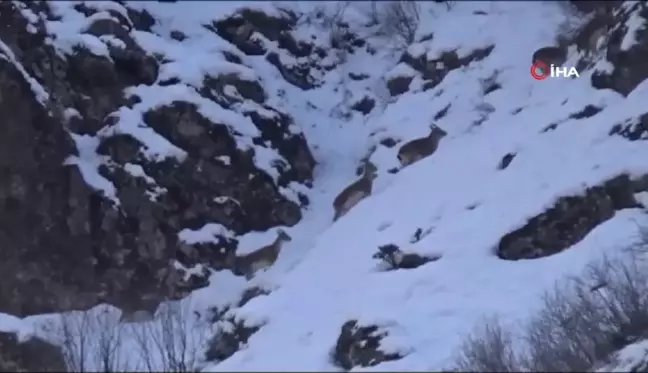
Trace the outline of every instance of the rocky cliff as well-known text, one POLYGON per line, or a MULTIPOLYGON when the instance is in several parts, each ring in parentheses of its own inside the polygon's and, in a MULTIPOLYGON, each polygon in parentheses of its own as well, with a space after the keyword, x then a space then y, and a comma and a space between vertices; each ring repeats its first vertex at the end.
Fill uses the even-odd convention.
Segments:
MULTIPOLYGON (((199 294, 205 300, 196 314, 215 326, 203 363, 210 369, 346 369, 378 366, 390 369, 441 369, 461 335, 480 314, 492 311, 522 318, 524 314, 480 288, 486 284, 534 305, 545 285, 523 290, 511 288, 512 278, 495 277, 498 272, 555 280, 582 267, 586 259, 606 250, 593 244, 591 236, 647 205, 640 197, 648 191, 646 90, 648 41, 646 2, 581 2, 547 5, 432 3, 401 9, 412 27, 384 26, 390 17, 342 2, 319 6, 276 2, 210 3, 97 1, 0 3, 0 183, 0 264, 4 277, 0 284, 0 311, 20 318, 111 305, 125 312, 155 311, 161 303, 199 294), (297 237, 274 268, 251 280, 236 276, 230 258, 269 243, 278 226, 297 237), (371 196, 335 225, 328 221, 333 197, 351 181, 361 160, 378 165, 379 174, 371 196), (528 69, 534 49, 558 43, 568 51, 567 65, 577 67, 581 75, 572 81, 529 81, 528 69), (432 122, 449 132, 433 155, 407 168, 398 165, 396 153, 405 142, 423 136, 432 122), (411 258, 433 258, 409 267, 391 257, 389 272, 375 269, 375 249, 396 244, 411 258), (562 263, 565 257, 576 263, 548 276, 544 262, 562 263), (508 21, 527 28, 526 34, 512 39, 508 21), (435 304, 413 300, 451 294, 435 304), (539 12, 547 22, 532 21, 539 12)), ((48 370, 30 363, 32 350, 44 342, 36 337, 22 344, 9 329, 0 342, 11 355, 0 359, 5 369, 48 370)), ((64 364, 60 356, 43 347, 56 370, 64 364)))

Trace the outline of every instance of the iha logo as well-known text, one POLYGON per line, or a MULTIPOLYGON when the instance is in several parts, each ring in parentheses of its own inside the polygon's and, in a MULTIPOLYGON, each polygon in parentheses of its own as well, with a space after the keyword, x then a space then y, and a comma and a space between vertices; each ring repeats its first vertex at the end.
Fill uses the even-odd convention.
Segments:
POLYGON ((549 65, 547 63, 540 61, 536 61, 531 65, 530 72, 532 77, 537 80, 542 80, 548 77, 557 78, 569 78, 573 76, 579 77, 579 74, 575 67, 557 67, 553 64, 549 65))

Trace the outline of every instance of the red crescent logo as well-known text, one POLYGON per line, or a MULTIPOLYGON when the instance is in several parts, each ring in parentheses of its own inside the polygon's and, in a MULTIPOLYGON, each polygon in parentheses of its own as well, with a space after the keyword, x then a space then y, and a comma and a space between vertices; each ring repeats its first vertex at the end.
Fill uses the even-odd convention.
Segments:
POLYGON ((549 66, 544 62, 538 60, 534 62, 531 66, 530 71, 532 77, 537 80, 542 80, 548 77, 549 75, 549 66), (541 69, 542 73, 541 74, 537 72, 537 69, 541 69))

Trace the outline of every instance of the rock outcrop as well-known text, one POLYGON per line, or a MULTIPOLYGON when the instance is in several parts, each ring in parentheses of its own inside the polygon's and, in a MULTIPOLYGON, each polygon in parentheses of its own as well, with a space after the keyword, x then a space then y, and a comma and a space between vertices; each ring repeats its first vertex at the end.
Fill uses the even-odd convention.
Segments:
POLYGON ((493 50, 495 46, 488 46, 488 47, 477 49, 466 55, 459 56, 456 51, 448 51, 441 53, 437 58, 429 58, 428 54, 414 55, 408 52, 404 53, 401 58, 401 62, 405 63, 421 74, 422 79, 425 81, 424 85, 424 89, 431 89, 437 86, 445 77, 449 72, 467 65, 473 62, 480 61, 488 57, 493 50))
POLYGON ((26 341, 19 341, 16 335, 12 333, 0 332, 0 371, 5 372, 63 372, 68 371, 62 351, 57 347, 37 338, 33 338, 26 341))
POLYGON ((227 359, 239 350, 247 342, 250 337, 260 329, 260 326, 248 326, 244 321, 233 318, 229 318, 220 322, 222 327, 220 331, 215 334, 212 339, 208 342, 207 349, 205 356, 208 361, 218 362, 227 359))
POLYGON ((382 338, 386 336, 386 332, 381 332, 377 326, 359 326, 357 322, 352 320, 347 322, 343 325, 334 350, 332 354, 333 361, 340 367, 348 371, 355 367, 365 367, 374 366, 386 361, 396 360, 402 358, 401 354, 395 353, 389 353, 382 351, 380 343, 382 338))
POLYGON ((642 26, 648 19, 648 9, 643 2, 634 3, 626 2, 612 14, 613 23, 607 35, 605 46, 606 59, 611 67, 596 71, 592 76, 592 84, 595 88, 604 89, 612 89, 626 96, 648 77, 648 67, 643 62, 648 56, 648 30, 642 26))
POLYGON ((639 203, 635 199, 634 194, 639 192, 648 190, 648 179, 644 177, 633 180, 626 175, 621 175, 598 186, 588 188, 582 196, 570 196, 561 198, 547 211, 531 219, 521 228, 502 237, 497 247, 497 254, 501 259, 512 260, 540 258, 560 252, 582 240, 586 235, 599 225, 613 217, 615 212, 621 209, 639 207, 639 203))
POLYGON ((627 120, 622 123, 617 124, 610 130, 610 135, 617 135, 625 138, 631 141, 644 140, 648 140, 648 113, 642 115, 637 118, 632 118, 627 120))
MULTIPOLYGON (((7 278, 0 285, 0 311, 21 316, 74 309, 86 309, 103 302, 125 309, 152 308, 162 300, 180 298, 192 289, 170 264, 179 258, 223 268, 222 245, 179 242, 178 233, 184 229, 197 229, 209 223, 219 223, 237 234, 296 224, 301 218, 300 204, 306 203, 305 197, 293 201, 281 191, 292 183, 310 184, 315 163, 306 141, 289 115, 265 103, 268 95, 255 78, 235 73, 206 74, 202 85, 192 86, 173 74, 173 58, 148 51, 140 45, 137 32, 150 32, 157 21, 145 10, 130 9, 116 1, 106 8, 91 3, 8 2, 0 4, 0 40, 0 113, 3 118, 3 135, 0 139, 0 204, 5 212, 0 217, 1 266, 7 278), (72 43, 57 28, 72 13, 75 19, 85 19, 72 43), (225 114, 229 121, 219 122, 204 111, 204 104, 225 114), (153 102, 144 94, 153 90, 170 98, 153 102), (236 120, 248 126, 247 132, 237 126, 236 120)), ((286 36, 290 26, 266 25, 257 13, 243 12, 242 18, 260 26, 265 36, 282 39, 293 51, 301 47, 286 36)), ((229 71, 248 69, 234 50, 222 54, 229 71)), ((222 238, 227 251, 235 250, 236 240, 222 238)))

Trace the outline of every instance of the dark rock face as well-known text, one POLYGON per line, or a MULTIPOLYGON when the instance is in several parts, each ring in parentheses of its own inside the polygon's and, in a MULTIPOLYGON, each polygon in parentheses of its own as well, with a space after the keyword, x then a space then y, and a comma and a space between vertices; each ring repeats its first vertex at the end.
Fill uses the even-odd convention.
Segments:
MULTIPOLYGON (((123 94, 126 87, 155 84, 162 58, 158 60, 145 52, 132 37, 133 30, 149 30, 156 22, 148 12, 128 9, 127 16, 115 11, 108 11, 112 18, 100 18, 89 24, 83 32, 89 36, 110 36, 122 42, 120 47, 106 45, 110 56, 97 56, 80 47, 64 57, 48 43, 44 22, 33 24, 36 33, 26 32, 27 22, 17 7, 27 7, 54 20, 46 2, 0 2, 0 35, 35 86, 42 85, 49 95, 39 103, 28 80, 10 59, 0 59, 0 114, 3 118, 0 140, 0 244, 0 267, 8 277, 0 285, 0 311, 21 316, 75 309, 86 309, 105 301, 128 312, 138 309, 154 309, 162 299, 178 299, 194 288, 205 285, 205 276, 185 282, 170 264, 175 260, 222 269, 228 252, 235 250, 238 241, 223 236, 220 243, 200 243, 189 245, 178 241, 178 232, 185 228, 198 229, 208 223, 219 223, 238 234, 284 225, 293 226, 301 217, 300 207, 280 193, 278 187, 292 182, 310 183, 315 162, 303 135, 289 131, 293 118, 266 105, 264 109, 276 111, 276 117, 253 120, 262 133, 254 142, 277 150, 286 160, 286 164, 277 166, 281 178, 277 183, 254 163, 254 151, 237 149, 235 130, 221 123, 213 123, 200 115, 194 104, 178 101, 143 114, 143 122, 186 154, 185 158, 150 159, 146 154, 146 145, 132 135, 113 130, 118 118, 115 113, 122 107, 132 107, 142 100, 136 96, 123 94), (114 185, 114 198, 87 185, 81 170, 69 157, 78 155, 74 140, 83 135, 95 136, 102 161, 97 168, 99 174, 114 185)), ((266 101, 266 93, 258 82, 245 80, 232 76, 206 78, 200 94, 227 109, 235 102, 249 100, 261 105, 266 101), (225 84, 234 86, 240 95, 236 100, 225 97, 225 84)), ((75 9, 86 16, 96 13, 91 4, 78 4, 75 9)), ((276 24, 264 31, 271 36, 276 24)))
POLYGON ((623 1, 588 1, 574 0, 570 0, 570 2, 575 8, 584 13, 589 13, 595 11, 601 11, 601 10, 605 11, 619 6, 623 1))
POLYGON ((73 271, 94 283, 88 233, 87 214, 90 189, 85 185, 77 168, 63 165, 67 157, 74 152, 74 146, 68 134, 49 117, 46 111, 36 100, 29 86, 17 69, 7 61, 0 59, 0 113, 3 117, 3 135, 0 139, 0 204, 5 212, 0 215, 0 244, 3 248, 1 265, 8 278, 0 284, 0 312, 22 315, 53 310, 56 302, 73 306, 79 306, 72 298, 83 298, 82 294, 90 290, 82 283, 76 284, 68 278, 73 271))
POLYGON ((635 201, 634 193, 648 190, 648 186, 644 177, 637 180, 632 180, 626 175, 621 175, 598 186, 587 189, 582 196, 561 197, 551 209, 529 220, 527 224, 521 228, 504 236, 500 241, 497 248, 497 254, 501 259, 512 260, 540 258, 561 252, 580 241, 597 226, 613 217, 615 212, 622 209, 641 206, 635 201))
POLYGON ((0 332, 0 371, 5 372, 63 372, 68 371, 62 351, 58 348, 40 339, 34 338, 21 343, 13 333, 0 332))
POLYGON ((355 367, 365 367, 374 366, 386 361, 398 360, 403 357, 398 354, 394 353, 386 353, 380 350, 380 340, 385 337, 386 333, 380 333, 378 326, 359 326, 356 321, 352 320, 347 322, 343 325, 334 350, 332 358, 337 365, 347 371, 355 367))
POLYGON ((607 60, 615 67, 611 73, 599 71, 592 75, 592 84, 595 88, 604 89, 612 89, 626 96, 643 81, 648 77, 648 67, 644 62, 648 56, 648 31, 644 28, 637 30, 629 30, 626 23, 633 15, 644 20, 648 20, 648 10, 643 3, 639 2, 624 9, 619 14, 615 15, 614 26, 611 30, 607 42, 607 60), (622 43, 628 32, 634 32, 633 36, 637 43, 632 45, 626 50, 622 50, 622 43))
POLYGON ((137 30, 149 32, 151 31, 152 26, 154 26, 156 22, 155 20, 149 12, 145 10, 138 11, 128 8, 127 7, 127 12, 128 16, 132 22, 134 28, 137 30))

